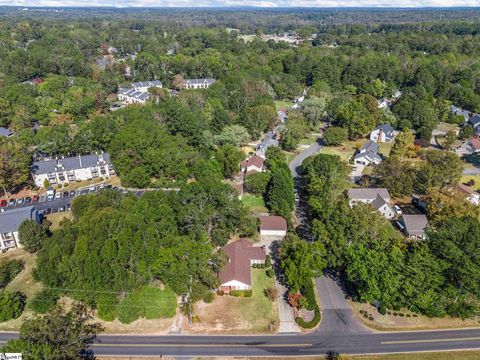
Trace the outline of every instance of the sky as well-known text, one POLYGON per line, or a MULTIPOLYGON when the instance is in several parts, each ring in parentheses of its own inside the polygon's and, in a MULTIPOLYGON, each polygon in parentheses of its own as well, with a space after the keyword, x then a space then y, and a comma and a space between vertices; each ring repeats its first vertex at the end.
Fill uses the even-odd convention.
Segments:
POLYGON ((26 7, 41 6, 80 6, 89 7, 93 6, 124 7, 238 7, 242 6, 265 7, 443 7, 480 6, 480 0, 402 0, 398 1, 386 0, 0 0, 0 5, 10 5, 26 7))

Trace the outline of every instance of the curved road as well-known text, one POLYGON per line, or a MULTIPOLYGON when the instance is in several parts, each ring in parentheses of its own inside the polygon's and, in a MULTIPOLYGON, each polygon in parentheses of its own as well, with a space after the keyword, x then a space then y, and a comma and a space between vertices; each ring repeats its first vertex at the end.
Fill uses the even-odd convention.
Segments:
MULTIPOLYGON (((182 357, 205 356, 266 356, 277 357, 289 355, 297 357, 309 355, 340 354, 369 354, 388 353, 480 349, 480 329, 420 331, 414 332, 376 332, 364 327, 354 315, 346 300, 341 286, 328 276, 316 279, 322 307, 322 320, 317 331, 303 335, 239 336, 235 335, 227 336, 190 336, 180 335, 158 336, 102 335, 97 338, 92 348, 95 355, 114 356, 171 356, 182 357)), ((320 149, 320 145, 314 144, 293 160, 291 164, 292 173, 297 177, 303 160, 307 157, 314 154, 320 149)), ((0 333, 0 343, 18 337, 17 333, 0 333)))

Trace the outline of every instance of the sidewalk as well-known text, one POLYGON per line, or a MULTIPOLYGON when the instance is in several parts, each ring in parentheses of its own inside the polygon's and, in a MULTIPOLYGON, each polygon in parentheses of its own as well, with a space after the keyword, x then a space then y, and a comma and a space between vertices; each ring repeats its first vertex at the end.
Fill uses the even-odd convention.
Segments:
POLYGON ((279 313, 279 320, 280 320, 278 333, 297 333, 301 332, 301 331, 297 324, 296 325, 293 309, 287 302, 285 298, 286 297, 287 289, 282 285, 275 281, 275 285, 279 293, 278 303, 279 313))

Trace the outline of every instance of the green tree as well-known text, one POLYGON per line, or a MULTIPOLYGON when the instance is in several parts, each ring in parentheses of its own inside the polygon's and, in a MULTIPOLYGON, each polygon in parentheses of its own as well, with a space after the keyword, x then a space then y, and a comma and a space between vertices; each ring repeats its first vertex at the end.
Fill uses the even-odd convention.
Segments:
POLYGON ((294 208, 294 186, 292 177, 288 169, 276 167, 271 172, 271 177, 267 193, 267 204, 271 212, 289 219, 294 208))
POLYGON ((263 195, 266 193, 267 189, 270 179, 270 174, 267 172, 262 172, 260 173, 254 173, 250 174, 245 177, 244 187, 247 192, 257 195, 263 195))
POLYGON ((44 226, 40 224, 33 220, 26 220, 19 226, 19 237, 21 240, 22 245, 28 252, 33 253, 39 251, 42 247, 44 242, 48 236, 48 229, 44 226))
POLYGON ((223 174, 226 177, 231 177, 235 175, 239 170, 239 166, 240 162, 243 158, 243 153, 239 149, 232 145, 225 145, 218 148, 215 154, 215 158, 219 164, 223 174))
POLYGON ((22 313, 24 309, 26 301, 26 295, 20 292, 10 292, 4 291, 0 293, 0 322, 2 322, 13 319, 17 319, 22 313))
POLYGON ((438 150, 430 150, 425 152, 425 161, 419 169, 418 172, 418 177, 417 186, 418 190, 424 193, 430 188, 435 187, 441 188, 450 185, 454 185, 458 183, 461 177, 463 169, 463 164, 456 154, 438 150))
POLYGON ((82 304, 75 304, 71 310, 67 312, 59 308, 54 311, 43 316, 38 316, 24 321, 20 330, 20 338, 17 340, 10 340, 1 351, 8 352, 22 352, 25 359, 30 360, 45 358, 56 360, 64 360, 83 359, 85 350, 91 345, 96 336, 103 328, 97 323, 92 322, 93 318, 90 312, 82 304))
POLYGON ((405 127, 395 138, 394 143, 390 152, 390 158, 398 158, 402 160, 413 157, 415 155, 414 140, 414 136, 411 130, 405 127))
POLYGON ((219 135, 215 137, 215 140, 218 144, 223 145, 227 144, 235 146, 243 146, 247 144, 247 143, 251 141, 251 137, 246 128, 240 125, 231 125, 224 127, 219 135))
POLYGON ((0 185, 3 189, 5 194, 10 190, 25 183, 28 179, 30 174, 30 169, 29 167, 31 160, 28 153, 19 145, 7 140, 7 141, 0 141, 0 185))
POLYGON ((461 129, 459 133, 459 137, 464 140, 468 139, 474 135, 474 131, 473 126, 469 125, 464 125, 461 129))
POLYGON ((386 159, 374 169, 374 176, 377 180, 378 185, 381 187, 385 187, 395 196, 407 196, 412 193, 416 180, 416 172, 414 167, 407 161, 403 161, 398 157, 391 157, 386 159))
POLYGON ((330 146, 336 146, 340 145, 348 139, 348 134, 347 129, 339 127, 328 127, 324 132, 323 138, 325 145, 330 146))

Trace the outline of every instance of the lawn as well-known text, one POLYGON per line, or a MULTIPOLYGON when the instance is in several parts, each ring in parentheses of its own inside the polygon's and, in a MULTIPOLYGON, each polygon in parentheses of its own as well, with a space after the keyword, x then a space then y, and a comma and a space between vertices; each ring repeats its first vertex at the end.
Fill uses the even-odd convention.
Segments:
POLYGON ((391 149, 393 145, 393 142, 388 143, 386 142, 384 143, 379 143, 379 151, 382 155, 387 156, 389 156, 391 149))
POLYGON ((467 183, 468 181, 472 180, 475 182, 473 186, 472 185, 472 189, 476 191, 480 189, 480 176, 474 175, 465 175, 461 177, 460 183, 463 184, 467 183))
POLYGON ((402 234, 393 226, 391 222, 387 222, 381 229, 382 234, 386 237, 388 237, 394 239, 403 240, 404 238, 402 234))
POLYGON ((281 108, 287 108, 291 107, 293 103, 292 102, 292 101, 287 99, 285 100, 276 100, 275 103, 274 101, 277 112, 281 108))
POLYGON ((266 288, 274 286, 274 279, 267 276, 265 269, 252 269, 252 297, 248 298, 240 298, 227 295, 221 296, 216 296, 215 300, 211 303, 207 304, 200 302, 196 304, 194 312, 196 321, 191 326, 189 330, 193 333, 217 332, 224 333, 265 333, 269 332, 269 327, 271 323, 278 324, 278 307, 276 302, 272 302, 265 296, 264 291, 266 288))
POLYGON ((251 212, 257 213, 261 213, 268 212, 268 210, 262 197, 248 194, 244 194, 241 201, 242 201, 243 205, 251 212))
POLYGON ((65 219, 72 220, 73 218, 71 211, 67 211, 69 212, 60 212, 52 214, 50 214, 46 216, 46 220, 51 222, 50 230, 55 231, 53 230, 57 230, 61 228, 61 222, 65 219))

